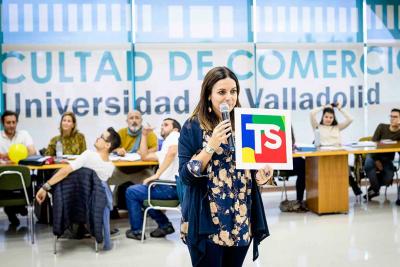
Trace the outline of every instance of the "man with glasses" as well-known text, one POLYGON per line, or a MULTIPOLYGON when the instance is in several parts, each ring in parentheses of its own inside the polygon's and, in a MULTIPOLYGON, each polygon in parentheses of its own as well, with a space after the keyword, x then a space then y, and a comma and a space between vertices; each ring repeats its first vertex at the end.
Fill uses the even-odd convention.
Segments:
MULTIPOLYGON (((394 171, 393 161, 394 159, 395 153, 377 153, 373 154, 369 154, 366 159, 364 169, 368 178, 370 182, 370 186, 366 195, 364 195, 364 199, 368 198, 369 200, 374 197, 379 196, 379 192, 380 186, 384 185, 386 186, 390 185, 393 179, 394 171)), ((390 124, 384 124, 382 123, 378 125, 372 138, 372 141, 379 142, 383 140, 388 140, 400 141, 400 109, 395 108, 391 110, 390 119, 390 124)))
POLYGON ((46 198, 48 192, 54 184, 58 183, 66 177, 72 172, 83 167, 91 169, 95 171, 97 175, 101 180, 106 182, 111 176, 115 168, 113 163, 109 159, 109 154, 116 148, 120 146, 120 138, 117 132, 111 127, 103 132, 101 136, 97 138, 95 144, 94 144, 96 151, 86 150, 74 160, 56 172, 42 187, 36 194, 36 199, 40 205, 46 198))

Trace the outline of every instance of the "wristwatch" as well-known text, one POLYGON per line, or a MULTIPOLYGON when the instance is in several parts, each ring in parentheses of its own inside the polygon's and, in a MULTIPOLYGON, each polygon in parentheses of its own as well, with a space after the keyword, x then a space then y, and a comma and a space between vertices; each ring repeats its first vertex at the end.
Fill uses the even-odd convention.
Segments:
POLYGON ((215 148, 214 150, 210 145, 209 147, 208 143, 205 147, 205 151, 209 154, 213 154, 215 152, 215 148))
POLYGON ((43 184, 42 188, 47 192, 49 192, 51 189, 51 185, 47 182, 44 184, 43 184))

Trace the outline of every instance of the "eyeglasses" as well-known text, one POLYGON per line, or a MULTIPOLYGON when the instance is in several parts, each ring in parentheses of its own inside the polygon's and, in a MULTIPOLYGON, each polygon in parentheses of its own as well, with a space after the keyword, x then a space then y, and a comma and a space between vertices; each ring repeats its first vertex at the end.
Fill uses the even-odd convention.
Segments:
POLYGON ((108 142, 108 140, 102 135, 98 138, 102 139, 106 142, 108 142))

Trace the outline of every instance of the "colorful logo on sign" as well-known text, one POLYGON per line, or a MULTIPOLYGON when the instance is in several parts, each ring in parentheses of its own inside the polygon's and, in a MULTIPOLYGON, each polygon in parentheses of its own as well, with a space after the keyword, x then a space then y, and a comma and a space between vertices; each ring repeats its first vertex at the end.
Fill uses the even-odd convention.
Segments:
POLYGON ((287 162, 286 141, 285 116, 273 115, 245 114, 241 114, 241 125, 242 147, 242 159, 243 163, 260 163, 264 162, 275 163, 283 163, 287 162))

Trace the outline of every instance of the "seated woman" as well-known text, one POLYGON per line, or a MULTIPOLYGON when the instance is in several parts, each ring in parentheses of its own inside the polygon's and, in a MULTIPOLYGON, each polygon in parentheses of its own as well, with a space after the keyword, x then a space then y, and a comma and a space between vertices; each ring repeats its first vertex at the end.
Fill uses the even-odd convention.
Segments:
MULTIPOLYGON (((333 104, 326 105, 313 109, 310 114, 311 123, 313 130, 318 130, 320 135, 315 137, 316 140, 319 139, 319 144, 322 146, 341 146, 341 139, 340 132, 346 128, 352 123, 353 119, 342 107, 341 103, 331 103, 333 104), (340 111, 345 118, 345 122, 338 123, 336 119, 334 108, 340 111), (322 117, 319 123, 318 122, 316 116, 320 111, 323 111, 322 117)), ((352 188, 355 195, 360 195, 362 192, 355 180, 350 174, 349 176, 349 182, 352 188)))
POLYGON ((61 134, 56 136, 51 139, 45 154, 49 156, 56 156, 56 145, 58 141, 61 141, 63 148, 63 154, 72 155, 79 155, 83 153, 86 149, 86 143, 84 135, 77 130, 76 115, 72 112, 66 112, 62 115, 59 129, 61 134))
POLYGON ((353 120, 351 116, 342 108, 340 103, 331 103, 333 104, 326 105, 313 109, 310 114, 311 123, 313 130, 318 129, 320 134, 319 138, 321 146, 341 146, 341 141, 340 132, 346 128, 351 124, 353 120), (334 108, 336 108, 342 113, 345 118, 345 121, 339 124, 336 119, 334 108), (323 112, 320 122, 318 123, 316 116, 320 111, 324 111, 323 112))

